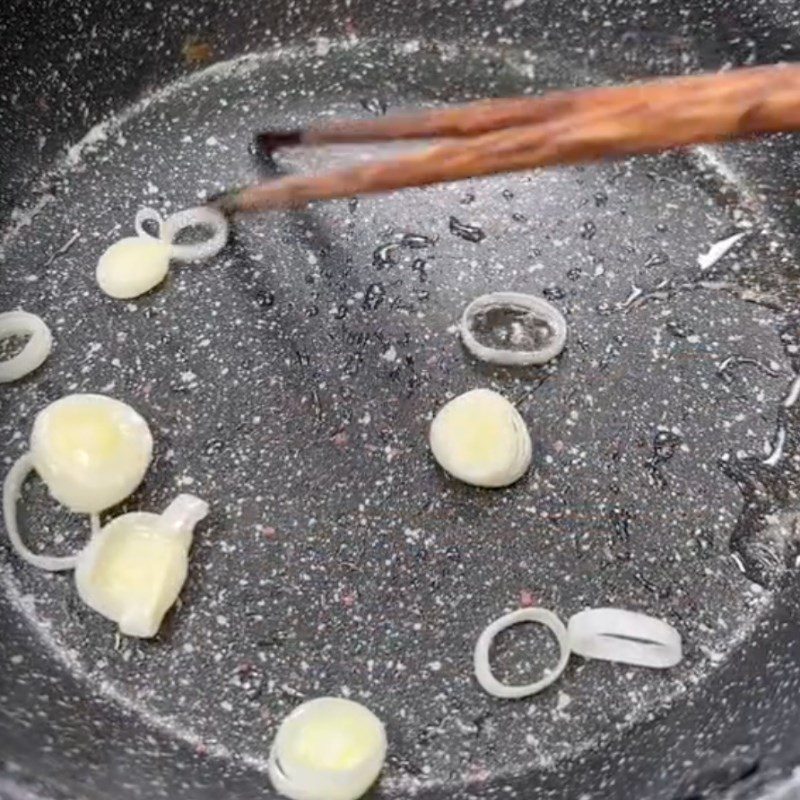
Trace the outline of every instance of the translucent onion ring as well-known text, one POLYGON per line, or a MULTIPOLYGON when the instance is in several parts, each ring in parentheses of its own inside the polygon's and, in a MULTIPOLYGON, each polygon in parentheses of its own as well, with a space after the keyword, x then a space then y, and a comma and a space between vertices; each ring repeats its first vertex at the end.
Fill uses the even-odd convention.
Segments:
POLYGON ((675 666, 682 660, 682 642, 679 632, 663 620, 640 613, 616 608, 595 608, 578 613, 568 620, 568 639, 571 652, 588 659, 599 659, 659 669, 675 666))
POLYGON ((560 677, 566 667, 570 654, 567 631, 562 622, 554 613, 546 609, 536 607, 519 609, 503 616, 490 623, 479 636, 474 653, 474 670, 477 681, 486 692, 494 696, 505 699, 515 699, 537 694, 549 686, 560 677), (510 686, 499 681, 492 672, 489 656, 490 647, 496 635, 505 629, 523 622, 537 622, 547 627, 553 634, 558 644, 560 653, 557 664, 546 676, 539 680, 526 685, 510 686))
POLYGON ((136 214, 134 223, 136 232, 139 237, 147 238, 160 239, 164 221, 161 215, 155 209, 148 207, 142 207, 136 214), (156 223, 157 233, 154 237, 144 227, 144 223, 149 221, 156 223))
POLYGON ((28 312, 19 310, 0 313, 0 340, 13 336, 22 336, 26 335, 30 337, 20 353, 9 359, 0 361, 0 384, 17 380, 39 367, 46 359, 52 349, 52 336, 48 327, 40 317, 28 312))
POLYGON ((560 311, 548 302, 534 295, 512 292, 497 292, 483 295, 471 301, 464 311, 459 326, 462 340, 466 348, 478 359, 486 362, 509 366, 523 366, 543 364, 557 356, 565 347, 567 332, 567 323, 560 311), (520 350, 500 349, 481 344, 472 332, 472 322, 479 313, 495 307, 508 307, 519 310, 531 312, 547 324, 553 332, 552 340, 542 347, 534 350, 520 350))
MULTIPOLYGON (((34 468, 33 461, 30 453, 25 453, 13 464, 4 481, 3 488, 3 513, 5 525, 9 538, 14 549, 20 557, 32 565, 47 571, 60 571, 74 569, 77 563, 79 554, 64 556, 47 556, 34 553, 28 549, 22 540, 18 529, 16 507, 21 494, 21 489, 27 476, 34 468)), ((97 524, 93 519, 92 524, 97 524)))
POLYGON ((227 220, 223 214, 212 208, 201 206, 180 211, 166 218, 161 229, 161 239, 171 244, 171 257, 178 261, 187 262, 198 261, 212 257, 221 251, 227 241, 229 228, 227 220), (173 243, 180 231, 189 227, 201 227, 211 229, 211 237, 203 241, 191 244, 177 244, 173 243))

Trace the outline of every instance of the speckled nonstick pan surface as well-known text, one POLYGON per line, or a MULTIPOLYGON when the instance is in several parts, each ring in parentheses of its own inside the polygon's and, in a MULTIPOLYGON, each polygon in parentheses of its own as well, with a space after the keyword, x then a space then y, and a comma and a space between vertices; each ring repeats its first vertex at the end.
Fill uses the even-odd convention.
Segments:
MULTIPOLYGON (((213 511, 197 532, 183 598, 153 642, 117 638, 114 626, 79 603, 71 576, 38 573, 0 543, 0 796, 14 798, 271 798, 264 766, 277 723, 303 698, 344 694, 368 705, 387 723, 390 756, 375 796, 441 798, 756 797, 791 771, 799 753, 795 546, 798 406, 785 407, 798 368, 797 159, 792 138, 494 178, 237 219, 228 247, 209 263, 173 267, 165 284, 141 299, 123 303, 103 296, 94 283, 95 260, 112 240, 133 233, 133 215, 145 204, 168 213, 271 171, 306 170, 372 154, 352 148, 285 154, 271 168, 247 150, 253 131, 333 115, 370 115, 421 105, 796 58, 797 9, 794 3, 555 3, 531 0, 520 3, 152 3, 131 8, 101 3, 14 3, 0 11, 1 309, 22 306, 43 316, 56 336, 53 354, 37 373, 0 391, 2 469, 24 450, 34 414, 57 397, 76 391, 104 392, 134 405, 154 429, 157 455, 144 483, 123 509, 159 510, 180 490, 208 499, 213 511), (678 668, 657 672, 574 659, 555 686, 530 701, 504 702, 484 695, 471 676, 472 647, 483 626, 501 613, 532 601, 567 617, 587 606, 614 605, 662 616, 682 632, 686 657, 678 668), (493 492, 457 484, 436 468, 425 439, 432 413, 449 397, 478 386, 492 387, 516 403, 534 438, 533 467, 515 487, 493 492), (541 294, 561 310, 570 325, 567 350, 545 368, 491 369, 468 356, 453 329, 465 305, 480 293, 507 290, 541 294), (701 272, 696 257, 739 229, 748 235, 711 269, 701 272), (486 234, 463 237, 451 218, 486 234)), ((59 511, 39 484, 30 483, 22 516, 33 543, 65 553, 86 540, 86 521, 59 511)), ((498 639, 495 665, 509 681, 523 681, 554 662, 555 647, 542 632, 522 628, 498 639)))

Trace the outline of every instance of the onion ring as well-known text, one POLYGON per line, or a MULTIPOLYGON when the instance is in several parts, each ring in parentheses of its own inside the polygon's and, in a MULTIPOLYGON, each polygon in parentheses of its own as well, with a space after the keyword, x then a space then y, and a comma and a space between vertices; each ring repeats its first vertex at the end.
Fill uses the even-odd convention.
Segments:
POLYGON ((567 322, 559 310, 543 299, 533 295, 514 292, 497 292, 483 295, 475 299, 465 308, 459 326, 461 337, 465 347, 478 359, 486 362, 509 366, 541 365, 557 356, 565 347, 567 332, 567 322), (545 323, 552 333, 550 340, 540 347, 528 350, 517 350, 493 347, 485 345, 478 341, 473 331, 475 319, 479 314, 494 308, 507 308, 511 310, 530 314, 537 320, 545 323))
POLYGON ((172 215, 165 220, 161 230, 161 239, 171 244, 171 257, 178 261, 187 262, 199 261, 215 256, 225 245, 227 241, 229 228, 227 219, 222 213, 209 207, 201 206, 180 211, 172 215), (204 241, 191 244, 173 244, 175 239, 181 230, 191 227, 203 227, 211 230, 211 236, 204 241))
POLYGON ((20 379, 40 366, 50 353, 52 346, 52 336, 48 327, 41 318, 34 314, 20 310, 0 313, 0 340, 14 336, 29 335, 29 339, 25 344, 21 352, 9 359, 0 361, 0 384, 20 379))
POLYGON ((596 608, 583 611, 571 617, 567 625, 569 646, 572 652, 584 658, 605 660, 658 669, 669 668, 679 663, 682 658, 682 644, 680 635, 677 630, 663 620, 640 613, 616 608, 596 608))
POLYGON ((139 237, 146 238, 160 239, 162 230, 164 225, 164 220, 157 210, 149 207, 142 207, 136 214, 134 224, 136 232, 139 237), (144 227, 144 223, 149 221, 156 224, 157 230, 157 234, 154 236, 147 231, 144 227))
POLYGON ((49 556, 37 554, 29 550, 22 540, 18 529, 16 507, 21 494, 21 488, 27 476, 34 468, 32 457, 30 453, 25 453, 14 463, 6 476, 3 486, 3 513, 5 525, 9 538, 14 549, 20 557, 32 565, 47 571, 60 571, 74 569, 79 557, 79 553, 67 556, 49 556))
POLYGON ((560 677, 566 667, 570 653, 567 631, 562 622, 553 612, 539 607, 519 609, 500 617, 488 625, 479 636, 474 653, 474 670, 477 681, 486 692, 496 697, 507 699, 515 699, 537 694, 549 686, 560 677), (526 685, 510 686, 499 681, 492 673, 489 656, 490 647, 496 635, 507 628, 523 622, 537 622, 547 627, 553 634, 558 644, 560 653, 557 664, 546 676, 539 680, 526 685))

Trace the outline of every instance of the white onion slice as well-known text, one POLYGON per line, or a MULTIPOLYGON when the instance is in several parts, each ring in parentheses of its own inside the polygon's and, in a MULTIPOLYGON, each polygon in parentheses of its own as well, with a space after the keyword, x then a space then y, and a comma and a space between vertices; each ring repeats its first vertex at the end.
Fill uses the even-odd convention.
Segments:
POLYGON ((474 654, 474 668, 477 681, 485 691, 494 696, 506 699, 515 699, 537 694, 557 680, 563 672, 568 661, 570 652, 568 642, 567 631, 562 622, 554 613, 546 609, 536 607, 519 609, 497 619, 485 628, 478 638, 474 654), (510 686, 499 681, 492 672, 489 654, 492 642, 498 633, 512 626, 523 622, 535 622, 546 626, 553 634, 558 644, 560 653, 556 666, 541 679, 526 685, 510 686))
POLYGON ((111 297, 117 299, 130 299, 146 293, 163 281, 168 271, 171 248, 168 243, 152 237, 146 235, 123 238, 106 249, 100 258, 96 270, 96 280, 102 291, 111 297))
POLYGON ((222 213, 209 207, 201 206, 180 211, 172 215, 165 220, 161 229, 161 238, 171 244, 171 257, 179 261, 187 262, 198 261, 215 256, 223 248, 227 241, 229 228, 227 219, 222 213), (211 230, 211 236, 203 241, 190 244, 173 244, 180 231, 190 227, 201 227, 211 230))
POLYGON ((333 697, 322 697, 303 703, 283 720, 271 748, 268 765, 269 775, 275 789, 281 794, 294 800, 355 800, 365 794, 378 777, 385 758, 387 746, 384 726, 370 710, 351 700, 333 697), (357 738, 353 739, 353 727, 347 725, 348 721, 361 729, 357 738), (336 758, 346 757, 349 763, 333 766, 336 758))
POLYGON ((0 313, 0 340, 14 336, 30 336, 21 351, 12 358, 0 361, 0 383, 15 381, 36 369, 45 361, 52 348, 52 336, 48 327, 40 317, 28 312, 19 310, 0 313))
POLYGON ((486 362, 509 366, 522 366, 543 364, 557 356, 563 349, 566 343, 567 323, 560 311, 542 298, 533 295, 513 292, 497 292, 483 295, 472 301, 464 310, 460 323, 460 333, 465 347, 477 358, 486 362), (527 350, 491 347, 479 342, 474 332, 476 318, 490 310, 503 308, 528 314, 537 321, 546 325, 551 330, 551 336, 542 346, 527 350))
POLYGON ((153 437, 145 419, 128 404, 104 395, 88 394, 72 394, 56 400, 37 413, 34 419, 30 442, 30 451, 36 471, 46 485, 52 497, 75 513, 97 513, 118 504, 131 494, 142 481, 152 459, 153 437))
POLYGON ((138 237, 160 239, 164 221, 162 217, 157 210, 149 207, 143 207, 136 213, 135 220, 135 229, 138 237), (155 222, 157 232, 155 236, 149 233, 144 226, 144 222, 155 222))
POLYGON ((16 505, 21 495, 21 489, 27 476, 34 468, 31 453, 25 453, 13 464, 4 481, 3 490, 3 514, 6 529, 13 548, 22 559, 39 568, 49 571, 58 571, 74 569, 77 563, 79 554, 67 556, 47 556, 34 553, 28 549, 22 540, 19 531, 17 521, 16 505))
POLYGON ((525 423, 515 406, 497 392, 483 388, 469 391, 449 401, 437 413, 432 422, 429 433, 430 446, 435 459, 448 473, 464 482, 481 487, 497 488, 509 485, 521 478, 531 464, 532 443, 525 423))
POLYGON ((585 658, 605 660, 653 668, 668 668, 680 663, 682 656, 682 644, 680 634, 670 625, 662 620, 640 613, 616 608, 595 608, 575 614, 568 622, 569 646, 572 652, 585 658))

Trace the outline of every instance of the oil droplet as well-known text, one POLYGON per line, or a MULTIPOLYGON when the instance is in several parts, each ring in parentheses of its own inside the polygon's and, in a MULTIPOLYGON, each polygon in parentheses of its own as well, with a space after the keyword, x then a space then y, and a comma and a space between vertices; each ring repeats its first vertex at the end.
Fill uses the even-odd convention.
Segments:
POLYGON ((550 343, 556 333, 547 321, 533 313, 528 309, 511 306, 492 306, 474 315, 470 326, 473 336, 481 345, 498 350, 504 350, 530 352, 540 350, 550 343))
POLYGON ((225 447, 225 443, 222 439, 216 438, 212 438, 207 441, 204 448, 204 454, 207 456, 212 456, 221 452, 225 447))
POLYGON ((258 307, 266 309, 274 306, 275 302, 275 296, 274 292, 269 291, 267 292, 260 292, 254 296, 255 302, 258 307))
POLYGON ((384 300, 386 292, 382 283, 373 283, 368 286, 366 290, 362 305, 366 310, 374 310, 378 308, 384 300))
POLYGON ((669 256, 661 250, 649 253, 643 266, 646 268, 650 268, 665 265, 669 262, 669 256))
POLYGON ((385 114, 388 108, 388 104, 384 99, 376 97, 371 97, 369 98, 362 98, 359 100, 360 104, 366 111, 375 115, 376 116, 381 116, 385 114))
POLYGON ((392 242, 379 246, 373 253, 373 265, 378 269, 395 265, 397 263, 395 258, 394 253, 399 248, 399 244, 392 242))
POLYGON ((411 233, 405 233, 400 242, 400 246, 412 249, 422 249, 431 247, 435 244, 435 240, 423 234, 411 233))
POLYGON ((561 287, 557 286, 553 286, 542 289, 542 293, 545 298, 549 300, 558 300, 562 299, 566 296, 566 292, 561 287))
POLYGON ((694 335, 694 330, 687 325, 677 320, 668 320, 665 327, 670 334, 677 338, 685 339, 690 336, 694 335))
POLYGON ((449 220, 449 230, 455 235, 467 241, 474 243, 478 243, 485 238, 485 233, 480 227, 464 223, 452 215, 449 220))
POLYGON ((411 266, 412 271, 416 272, 420 282, 427 282, 427 271, 426 273, 427 262, 423 259, 415 259, 411 266))

